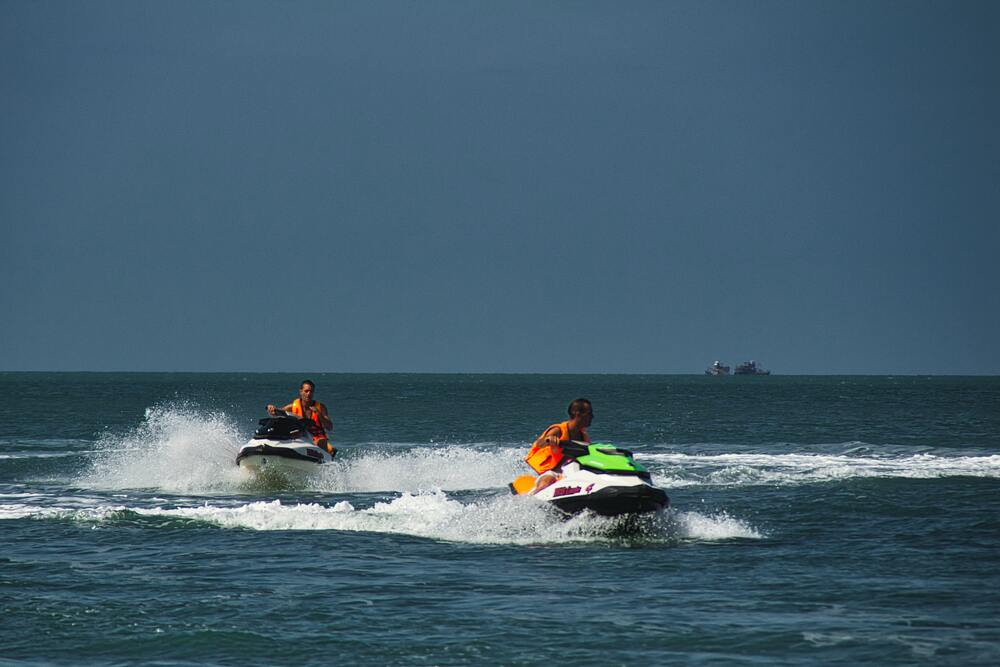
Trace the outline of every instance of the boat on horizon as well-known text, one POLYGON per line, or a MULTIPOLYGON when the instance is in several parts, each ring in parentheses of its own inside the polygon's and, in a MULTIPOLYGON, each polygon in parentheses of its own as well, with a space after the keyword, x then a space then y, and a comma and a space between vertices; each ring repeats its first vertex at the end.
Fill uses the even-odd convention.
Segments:
POLYGON ((757 361, 751 360, 742 363, 737 366, 734 372, 734 375, 756 375, 763 376, 770 375, 770 370, 766 370, 757 365, 757 361))
POLYGON ((711 376, 728 376, 730 373, 730 367, 722 364, 717 359, 710 367, 705 370, 705 374, 711 376))

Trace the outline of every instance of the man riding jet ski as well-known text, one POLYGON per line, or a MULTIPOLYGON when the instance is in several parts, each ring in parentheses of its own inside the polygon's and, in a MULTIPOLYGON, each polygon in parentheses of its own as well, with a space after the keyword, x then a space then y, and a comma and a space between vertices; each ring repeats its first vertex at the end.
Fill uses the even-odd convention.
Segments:
POLYGON ((267 410, 271 417, 260 421, 260 425, 251 441, 240 449, 237 458, 237 465, 259 473, 289 473, 293 476, 314 472, 319 465, 332 462, 337 450, 331 445, 327 431, 332 431, 332 423, 325 405, 314 399, 315 383, 310 380, 305 380, 300 384, 299 397, 283 407, 268 405, 267 410))
POLYGON ((570 404, 568 411, 571 420, 550 426, 535 442, 525 460, 540 476, 536 477, 529 475, 521 476, 509 485, 511 489, 517 495, 529 495, 547 502, 570 515, 587 509, 604 516, 660 511, 670 504, 665 492, 653 486, 648 472, 634 460, 631 452, 608 444, 590 444, 587 430, 593 418, 592 404, 586 399, 577 399, 570 404))
POLYGON ((272 416, 286 415, 291 414, 303 420, 306 428, 312 437, 314 444, 326 450, 331 456, 335 456, 336 450, 329 441, 328 430, 332 432, 333 425, 325 405, 314 399, 315 383, 307 379, 300 384, 299 397, 281 409, 272 404, 267 406, 268 413, 272 416))

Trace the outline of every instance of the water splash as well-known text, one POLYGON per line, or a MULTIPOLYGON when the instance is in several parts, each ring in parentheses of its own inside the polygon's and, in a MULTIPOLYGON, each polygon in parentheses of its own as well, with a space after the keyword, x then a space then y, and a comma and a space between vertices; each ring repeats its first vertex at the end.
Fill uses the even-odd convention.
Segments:
POLYGON ((390 450, 373 449, 378 445, 362 445, 357 448, 373 447, 359 454, 346 453, 333 465, 326 467, 316 479, 309 484, 311 489, 324 492, 368 492, 391 491, 417 493, 439 490, 451 491, 491 489, 504 489, 511 480, 525 471, 517 449, 478 444, 462 446, 454 445, 441 448, 418 447, 402 449, 395 447, 390 450))
POLYGON ((508 482, 523 471, 520 449, 485 443, 439 447, 428 447, 417 444, 370 443, 342 446, 335 463, 302 480, 258 479, 234 465, 236 453, 247 440, 234 420, 224 413, 202 411, 191 404, 174 403, 147 409, 143 423, 124 434, 107 434, 98 441, 88 469, 74 481, 83 487, 107 490, 152 489, 173 493, 201 494, 270 492, 289 490, 305 490, 326 493, 366 492, 421 492, 437 490, 449 491, 505 488, 508 482))
POLYGON ((189 404, 172 404, 147 408, 143 422, 139 426, 123 435, 106 434, 99 440, 89 469, 76 481, 86 487, 105 489, 156 489, 174 492, 226 492, 237 488, 246 480, 234 463, 236 454, 243 440, 235 423, 224 413, 202 411, 189 404))

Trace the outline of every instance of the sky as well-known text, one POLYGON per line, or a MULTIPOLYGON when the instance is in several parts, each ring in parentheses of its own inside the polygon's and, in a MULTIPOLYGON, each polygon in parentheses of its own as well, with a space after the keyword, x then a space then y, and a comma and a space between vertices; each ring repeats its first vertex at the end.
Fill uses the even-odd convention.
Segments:
POLYGON ((776 374, 1000 374, 1000 2, 904 0, 858 1, 523 2, 397 1, 0 1, 0 370, 605 373, 700 373, 716 359, 732 365, 752 358, 776 374))

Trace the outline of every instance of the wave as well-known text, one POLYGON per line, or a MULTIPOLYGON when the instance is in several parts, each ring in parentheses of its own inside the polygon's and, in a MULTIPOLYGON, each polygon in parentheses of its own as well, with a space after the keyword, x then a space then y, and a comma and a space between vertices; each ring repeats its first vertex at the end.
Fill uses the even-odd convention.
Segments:
POLYGON ((924 479, 964 476, 1000 478, 1000 455, 980 456, 943 456, 930 454, 867 456, 794 453, 782 454, 742 453, 700 455, 669 453, 665 454, 647 454, 637 458, 650 468, 657 483, 672 488, 695 486, 790 485, 812 484, 858 478, 901 478, 924 479))
POLYGON ((18 460, 60 458, 75 457, 92 451, 92 441, 76 438, 26 437, 17 438, 0 438, 0 460, 18 460))
POLYGON ((740 539, 762 539, 764 535, 746 522, 723 513, 711 515, 694 512, 673 512, 629 519, 599 517, 587 514, 565 519, 531 500, 511 496, 489 497, 465 503, 438 492, 415 494, 405 493, 365 508, 356 508, 350 501, 342 500, 330 506, 317 503, 284 504, 281 500, 253 502, 231 506, 207 503, 193 506, 168 508, 103 505, 91 507, 44 507, 17 503, 0 506, 0 519, 54 519, 106 524, 136 521, 137 517, 150 519, 150 527, 162 525, 176 526, 178 521, 224 528, 263 531, 337 531, 399 534, 444 541, 490 545, 521 545, 626 542, 635 543, 675 543, 740 539))

